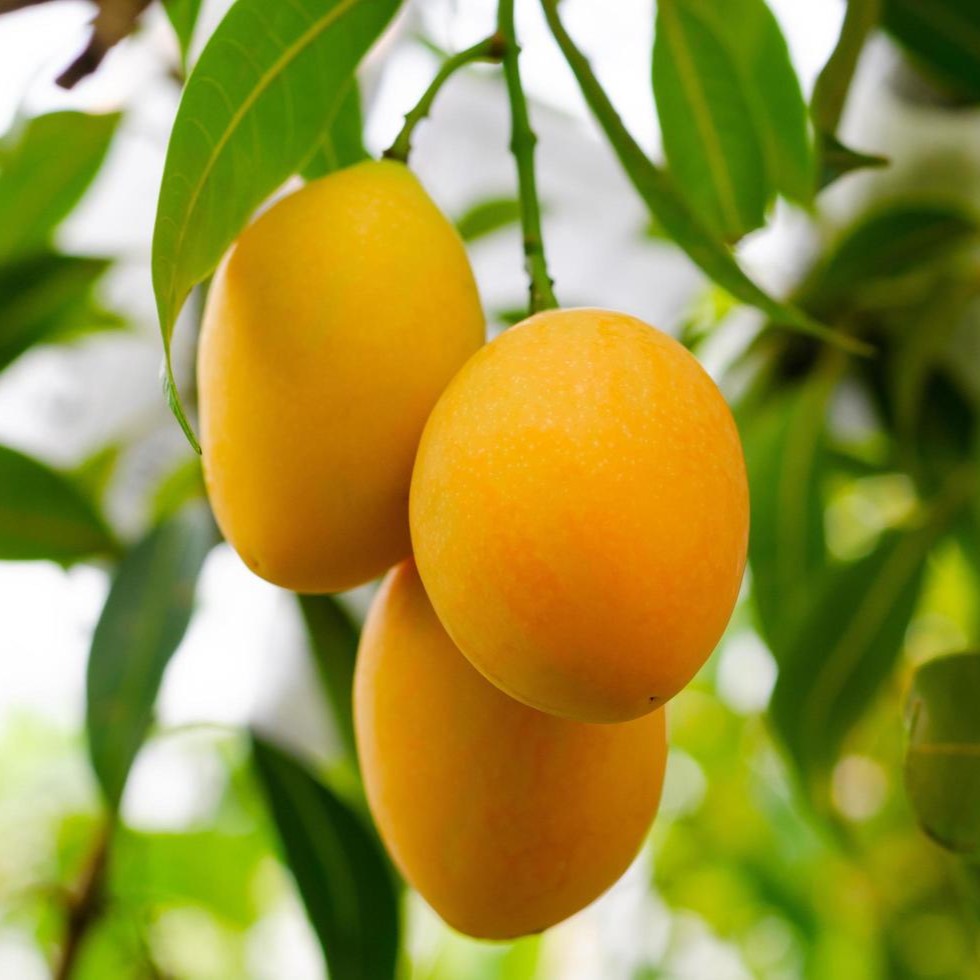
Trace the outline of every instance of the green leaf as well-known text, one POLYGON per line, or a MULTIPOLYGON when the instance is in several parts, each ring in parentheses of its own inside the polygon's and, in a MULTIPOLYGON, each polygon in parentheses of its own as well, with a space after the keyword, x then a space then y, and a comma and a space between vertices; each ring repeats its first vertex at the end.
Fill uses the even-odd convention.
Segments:
POLYGON ((363 125, 359 87, 353 75, 346 93, 341 101, 336 104, 335 112, 329 121, 326 135, 317 147, 312 157, 300 170, 306 180, 312 180, 369 158, 363 143, 363 125))
POLYGON ((829 308, 859 287, 872 282, 893 279, 948 257, 952 253, 977 240, 980 229, 977 220, 962 209, 949 204, 911 201, 895 204, 868 216, 848 232, 829 257, 804 286, 805 295, 823 308, 829 308))
POLYGON ((763 224, 768 192, 765 159, 736 64, 723 39, 719 38, 710 19, 703 17, 700 3, 683 0, 661 0, 658 4, 653 62, 653 83, 666 156, 671 171, 689 202, 717 235, 730 242, 763 224))
POLYGON ((166 667, 184 635, 192 614, 196 581, 202 565, 215 540, 214 524, 206 508, 190 508, 154 530, 127 554, 118 567, 92 640, 87 669, 87 732, 92 763, 110 808, 118 807, 129 770, 151 724, 154 703, 166 667))
POLYGON ((550 28, 579 84, 584 97, 628 177, 654 217, 680 248, 716 283, 742 302, 756 307, 767 315, 775 325, 813 336, 853 353, 868 354, 868 345, 822 324, 791 304, 778 301, 766 293, 741 269, 733 255, 688 204, 667 174, 652 163, 630 134, 593 73, 588 61, 569 36, 558 15, 557 0, 541 0, 550 28))
POLYGON ((319 938, 331 976, 351 980, 385 980, 395 975, 399 933, 397 894, 388 863, 375 836, 362 823, 360 818, 302 765, 260 737, 252 737, 255 767, 262 785, 288 861, 311 922, 319 938))
POLYGON ((180 407, 170 365, 170 342, 176 318, 191 288, 211 272, 258 205, 308 160, 327 130, 357 66, 398 8, 400 0, 301 0, 271 4, 263 0, 237 0, 211 37, 186 84, 170 139, 160 193, 153 243, 153 280, 167 363, 167 397, 192 444, 199 448, 180 407))
POLYGON ((784 652, 784 644, 811 596, 814 580, 824 569, 827 557, 824 530, 824 503, 820 478, 826 465, 826 411, 836 374, 827 371, 771 399, 758 413, 743 425, 751 504, 750 558, 754 597, 762 628, 777 660, 784 652))
POLYGON ((833 136, 823 132, 818 132, 817 136, 819 165, 818 182, 818 190, 823 189, 841 177, 860 169, 881 168, 889 165, 890 160, 882 156, 863 153, 849 148, 841 143, 833 136))
POLYGON ((980 5, 974 0, 884 0, 883 23, 886 29, 933 75, 963 95, 976 99, 980 98, 980 5))
POLYGON ((187 65, 188 55, 194 32, 199 16, 202 0, 166 0, 164 8, 177 36, 183 64, 187 65))
POLYGON ((456 227, 462 239, 468 243, 489 235, 503 228, 519 224, 520 218, 520 202, 515 198, 493 198, 475 204, 456 220, 456 227))
POLYGON ((352 713, 353 676, 359 638, 357 627, 335 597, 327 595, 298 595, 298 601, 307 629, 311 647, 340 737, 349 758, 356 761, 352 713))
POLYGON ((941 657, 923 664, 915 673, 908 703, 909 739, 905 762, 905 781, 908 794, 917 817, 925 832, 940 845, 954 852, 975 857, 980 853, 980 676, 980 652, 968 652, 941 657))
POLYGON ((658 10, 653 66, 654 87, 668 164, 686 197, 714 231, 729 241, 763 224, 766 207, 776 192, 808 205, 813 195, 813 166, 805 105, 780 27, 763 0, 737 0, 720 8, 703 0, 661 0, 658 10))
POLYGON ((7 447, 0 446, 0 560, 49 560, 66 563, 89 557, 114 554, 119 547, 102 517, 76 484, 65 475, 28 456, 7 447))
POLYGON ((120 118, 120 114, 90 115, 70 110, 39 116, 26 123, 20 131, 6 138, 0 150, 0 263, 18 254, 30 253, 42 249, 56 227, 73 209, 101 167, 120 118))
POLYGON ((896 531, 885 535, 869 555, 848 565, 829 567, 823 579, 813 591, 807 608, 789 639, 783 642, 777 656, 780 668, 769 711, 777 731, 801 772, 815 782, 830 768, 848 732, 883 685, 898 658, 922 583, 925 561, 936 539, 933 528, 914 531, 896 531))
POLYGON ((859 58, 868 38, 878 23, 881 11, 881 0, 848 0, 846 13, 837 44, 817 79, 811 101, 810 111, 816 131, 818 167, 817 187, 821 190, 840 177, 857 169, 883 167, 889 162, 884 157, 866 154, 850 149, 838 140, 836 134, 859 58))
POLYGON ((0 266, 0 371, 36 344, 69 340, 94 331, 118 328, 123 322, 100 307, 93 296, 94 288, 110 266, 109 260, 42 253, 0 266))
POLYGON ((832 136, 836 133, 857 64, 866 41, 878 22, 881 8, 881 0, 848 0, 846 13, 837 43, 827 62, 816 80, 811 101, 811 116, 818 131, 826 136, 832 136))
POLYGON ((739 0, 733 5, 708 4, 708 8, 716 18, 724 8, 723 23, 728 26, 723 35, 738 55, 743 80, 766 157, 768 176, 774 190, 788 199, 808 207, 813 202, 815 165, 813 145, 810 138, 807 108, 785 39, 777 21, 763 0, 739 0))

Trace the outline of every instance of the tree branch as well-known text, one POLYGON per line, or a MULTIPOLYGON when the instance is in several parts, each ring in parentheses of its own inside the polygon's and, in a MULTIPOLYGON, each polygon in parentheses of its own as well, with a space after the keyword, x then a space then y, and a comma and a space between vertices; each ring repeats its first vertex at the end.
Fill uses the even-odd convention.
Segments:
POLYGON ((65 88, 70 88, 83 78, 95 71, 113 46, 133 32, 140 16, 152 0, 99 0, 98 11, 92 23, 92 32, 86 49, 56 78, 57 84, 65 88))
POLYGON ((90 856, 76 891, 67 900, 67 919, 65 936, 54 973, 54 980, 69 980, 74 970, 84 941, 91 927, 98 919, 104 905, 104 890, 111 830, 108 825, 101 833, 90 856))
POLYGON ((6 14, 30 7, 39 5, 49 2, 53 0, 0 0, 0 15, 6 14))

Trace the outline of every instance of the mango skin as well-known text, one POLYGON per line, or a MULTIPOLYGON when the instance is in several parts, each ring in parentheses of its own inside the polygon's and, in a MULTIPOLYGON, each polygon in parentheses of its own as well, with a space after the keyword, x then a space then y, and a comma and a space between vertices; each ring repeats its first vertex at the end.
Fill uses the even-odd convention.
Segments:
POLYGON ((411 559, 391 570, 374 601, 362 634, 354 681, 354 717, 360 763, 370 807, 382 837, 399 870, 451 927, 477 938, 504 939, 542 931, 589 904, 622 875, 638 851, 658 806, 665 765, 665 722, 662 710, 625 725, 597 726, 571 722, 535 711, 504 695, 474 670, 448 637, 432 609, 411 559))
POLYGON ((415 560, 435 610, 458 647, 484 675, 508 694, 538 709, 582 722, 622 722, 642 715, 675 695, 704 663, 726 627, 738 593, 746 559, 749 504, 744 462, 738 432, 721 393, 693 356, 669 336, 630 316, 594 309, 544 312, 503 333, 471 358, 444 393, 430 417, 420 445, 411 489, 410 514, 415 560))
POLYGON ((255 573, 282 587, 303 592, 336 592, 373 579, 410 553, 407 501, 413 459, 425 420, 447 382, 484 340, 484 316, 462 241, 408 169, 399 163, 370 161, 326 176, 281 199, 244 231, 217 272, 208 296, 198 356, 201 442, 208 493, 221 531, 255 573))

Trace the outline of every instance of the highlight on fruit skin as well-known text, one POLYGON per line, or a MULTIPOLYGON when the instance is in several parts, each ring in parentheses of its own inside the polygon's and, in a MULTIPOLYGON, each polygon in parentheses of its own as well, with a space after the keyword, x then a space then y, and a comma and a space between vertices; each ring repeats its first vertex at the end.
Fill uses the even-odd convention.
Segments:
POLYGON ((664 773, 666 746, 663 710, 622 725, 586 725, 544 714, 514 701, 485 680, 457 650, 434 614, 411 559, 391 571, 374 600, 362 636, 355 673, 354 707, 357 744, 368 802, 383 840, 402 874, 452 927, 477 938, 505 939, 542 931, 588 905, 618 879, 636 855, 657 809, 664 773))
POLYGON ((435 610, 458 647, 485 676, 510 695, 541 710, 584 722, 619 722, 640 716, 671 698, 696 674, 722 635, 736 600, 746 560, 749 506, 746 474, 738 431, 721 393, 694 357, 674 339, 629 315, 595 309, 571 309, 539 313, 499 336, 470 359, 440 398, 423 432, 412 482, 410 514, 415 560, 435 610))
POLYGON ((198 360, 201 443, 209 497, 221 531, 255 573, 281 586, 304 593, 338 591, 371 580, 410 553, 407 501, 413 459, 424 423, 444 386, 484 340, 484 317, 465 249, 457 233, 404 164, 369 161, 315 180, 276 203, 244 231, 215 274, 205 310, 198 360))

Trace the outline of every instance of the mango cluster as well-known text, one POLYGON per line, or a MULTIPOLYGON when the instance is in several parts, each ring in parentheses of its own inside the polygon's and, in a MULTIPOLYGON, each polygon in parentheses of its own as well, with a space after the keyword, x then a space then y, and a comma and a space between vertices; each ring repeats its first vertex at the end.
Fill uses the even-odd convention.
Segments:
POLYGON ((475 937, 508 938, 543 930, 589 904, 622 874, 638 850, 657 809, 667 753, 663 705, 692 678, 722 635, 736 599, 747 553, 748 493, 738 432, 719 390, 693 357, 671 338, 633 317, 594 308, 539 313, 484 345, 484 318, 463 243, 408 169, 396 162, 366 162, 315 181, 277 202, 244 231, 219 268, 208 297, 199 351, 201 438, 208 491, 219 526, 249 567, 271 582, 303 593, 343 591, 389 571, 368 614, 358 655, 354 694, 356 736, 367 797, 381 835, 399 869, 449 924, 475 937))

